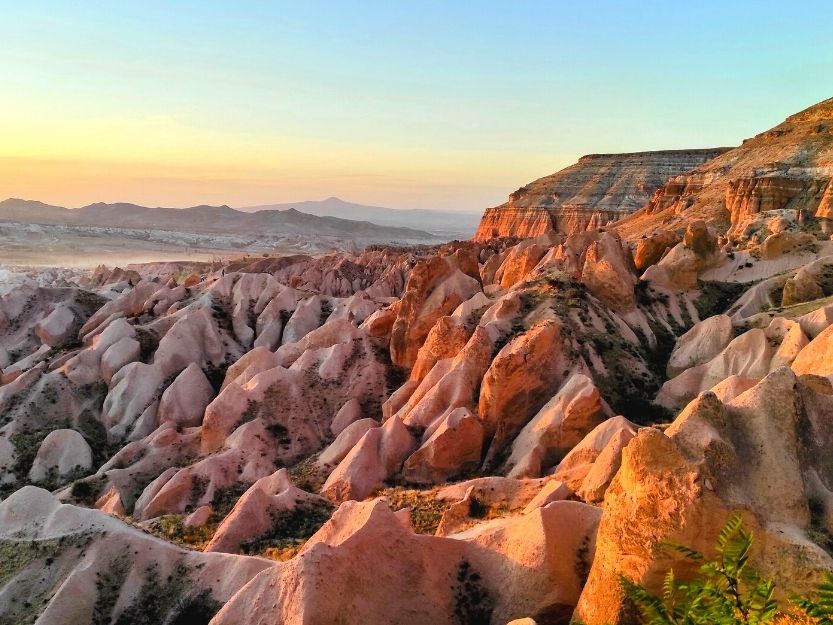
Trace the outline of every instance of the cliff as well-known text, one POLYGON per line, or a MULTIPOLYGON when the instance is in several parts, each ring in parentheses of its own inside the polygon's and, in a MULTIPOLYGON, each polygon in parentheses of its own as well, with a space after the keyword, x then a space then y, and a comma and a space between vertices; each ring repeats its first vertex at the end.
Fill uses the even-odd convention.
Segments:
POLYGON ((626 238, 636 238, 660 228, 680 229, 693 220, 702 219, 723 230, 740 231, 743 225, 761 213, 786 209, 800 211, 806 215, 829 219, 833 216, 833 192, 829 183, 833 177, 833 97, 789 117, 781 124, 752 138, 689 172, 673 176, 656 192, 644 208, 623 219, 616 229, 626 238))
POLYGON ((725 152, 724 148, 700 150, 674 150, 617 154, 596 154, 584 156, 574 165, 528 184, 511 194, 505 204, 486 210, 475 236, 476 241, 509 236, 533 237, 554 229, 568 234, 603 225, 643 207, 655 192, 671 177, 688 171, 725 152))

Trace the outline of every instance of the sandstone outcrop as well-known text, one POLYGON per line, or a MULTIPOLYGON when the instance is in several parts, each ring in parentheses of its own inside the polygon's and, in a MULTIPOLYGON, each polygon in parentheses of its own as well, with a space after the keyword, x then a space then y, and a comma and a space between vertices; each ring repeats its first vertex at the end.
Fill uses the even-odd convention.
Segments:
POLYGON ((621 468, 606 494, 596 557, 575 616, 590 624, 627 622, 630 617, 617 580, 620 574, 657 590, 667 569, 680 561, 672 550, 662 550, 664 540, 706 551, 728 517, 737 511, 744 511, 744 519, 757 538, 752 560, 758 570, 795 591, 806 591, 823 571, 833 566, 831 556, 807 536, 813 518, 828 519, 826 504, 816 512, 810 501, 826 502, 829 492, 824 484, 830 484, 829 465, 822 451, 830 437, 827 424, 833 398, 829 384, 826 389, 802 382, 787 368, 781 368, 726 405, 708 391, 689 404, 668 430, 645 429, 624 449, 621 468))
POLYGON ((687 332, 677 339, 666 369, 669 378, 673 378, 688 369, 707 362, 719 354, 731 341, 736 334, 730 317, 726 315, 715 315, 696 324, 687 332))
POLYGON ((365 498, 381 487, 384 481, 394 475, 414 449, 414 441, 411 434, 398 417, 393 416, 381 426, 368 430, 329 476, 322 489, 322 494, 334 501, 340 502, 352 499, 360 500, 365 498))
POLYGON ((688 369, 673 379, 664 384, 656 401, 670 408, 680 408, 702 392, 710 389, 727 378, 736 375, 755 380, 761 380, 770 372, 792 363, 809 342, 797 322, 777 317, 764 329, 754 328, 736 337, 716 356, 707 362, 688 369))
POLYGON ((212 625, 236 623, 243 618, 254 625, 278 622, 294 625, 323 622, 451 625, 460 622, 504 622, 528 614, 549 618, 569 616, 581 588, 574 563, 592 558, 593 538, 598 521, 597 509, 574 502, 556 502, 525 517, 453 537, 416 536, 383 502, 378 501, 343 504, 330 521, 308 542, 296 558, 260 575, 220 611, 212 625))
POLYGON ((712 149, 588 155, 583 157, 574 165, 528 184, 511 194, 507 203, 498 207, 487 209, 475 236, 475 240, 482 241, 498 237, 534 237, 553 230, 567 234, 572 234, 585 230, 590 226, 597 228, 640 208, 648 202, 652 193, 663 185, 669 177, 685 172, 719 155, 724 149, 712 149))
POLYGON ((4 581, 0 610, 9 622, 28 622, 34 614, 41 622, 86 625, 100 618, 110 622, 170 622, 199 614, 206 620, 258 573, 270 567, 267 560, 214 553, 206 554, 181 548, 146 533, 102 512, 62 504, 45 490, 28 485, 0 503, 0 536, 5 548, 18 556, 5 561, 14 577, 4 581))
POLYGON ((211 552, 237 553, 240 549, 271 532, 279 532, 283 526, 290 524, 298 516, 311 513, 312 508, 326 508, 330 505, 320 497, 304 492, 293 485, 285 469, 281 469, 273 474, 257 481, 242 495, 231 511, 222 521, 204 551, 211 552))
POLYGON ((512 443, 512 451, 507 463, 509 477, 540 477, 572 449, 578 445, 587 434, 604 419, 603 409, 598 391, 587 376, 578 374, 567 380, 557 394, 545 404, 521 431, 512 443))
POLYGON ((390 348, 392 361, 398 365, 410 368, 415 363, 419 349, 433 326, 439 318, 450 313, 460 304, 481 290, 477 260, 461 250, 450 256, 436 258, 419 264, 413 269, 401 300, 396 304, 397 318, 392 327, 390 348))
POLYGON ((830 101, 666 183, 645 208, 611 225, 613 213, 628 213, 664 182, 640 174, 675 153, 590 159, 554 177, 562 190, 525 189, 493 217, 524 216, 511 238, 339 253, 253 256, 212 262, 189 261, 130 266, 126 271, 29 270, 0 284, 0 536, 9 574, 0 576, 0 611, 12 621, 132 622, 141 607, 156 622, 183 623, 180 607, 203 624, 225 603, 213 623, 504 623, 525 618, 541 623, 629 621, 617 580, 621 573, 655 590, 666 568, 680 562, 660 547, 665 540, 707 548, 727 517, 740 511, 756 538, 751 562, 788 594, 807 590, 830 567, 831 439, 833 252, 830 230, 830 101))
POLYGON ((750 218, 780 210, 800 211, 810 215, 826 214, 826 194, 833 164, 833 124, 833 99, 828 99, 790 117, 783 123, 746 141, 742 145, 724 152, 697 166, 690 172, 671 176, 655 193, 646 207, 623 219, 616 227, 623 237, 636 239, 659 228, 671 230, 686 226, 693 219, 703 219, 714 226, 740 233, 750 218))
POLYGON ((29 479, 35 483, 44 482, 51 478, 62 478, 72 474, 86 471, 92 467, 93 462, 91 449, 81 434, 73 430, 65 429, 53 431, 44 438, 39 447, 33 464, 29 472, 29 479))

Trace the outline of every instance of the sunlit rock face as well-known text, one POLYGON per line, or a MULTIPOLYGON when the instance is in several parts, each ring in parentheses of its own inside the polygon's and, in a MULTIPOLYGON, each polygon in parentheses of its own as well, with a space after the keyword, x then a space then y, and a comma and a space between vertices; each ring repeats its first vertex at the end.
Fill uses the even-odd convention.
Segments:
POLYGON ((833 176, 833 97, 787 118, 782 124, 746 140, 742 144, 696 167, 693 171, 674 175, 658 189, 644 209, 623 220, 617 227, 623 236, 634 239, 661 229, 677 230, 693 219, 703 219, 711 225, 718 225, 743 239, 765 226, 763 222, 755 223, 757 219, 775 211, 783 210, 798 211, 802 220, 813 216, 827 220, 831 219, 831 198, 830 181, 833 176))
POLYGON ((534 237, 552 230, 568 234, 603 226, 644 206, 654 192, 664 184, 668 178, 687 171, 720 154, 722 149, 706 150, 675 150, 618 154, 597 154, 584 156, 574 165, 528 184, 512 193, 504 205, 487 209, 475 236, 475 240, 486 240, 499 237, 534 237))

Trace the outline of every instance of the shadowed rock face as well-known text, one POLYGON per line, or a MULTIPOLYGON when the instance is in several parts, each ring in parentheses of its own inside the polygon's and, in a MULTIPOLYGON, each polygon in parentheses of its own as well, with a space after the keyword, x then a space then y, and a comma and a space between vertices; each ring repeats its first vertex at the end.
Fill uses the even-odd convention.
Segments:
POLYGON ((487 209, 475 236, 475 241, 507 236, 534 237, 552 230, 569 234, 602 226, 642 207, 669 177, 683 173, 722 153, 724 149, 717 148, 708 150, 675 150, 619 154, 596 154, 582 157, 577 164, 528 184, 511 194, 507 203, 497 207, 487 209))

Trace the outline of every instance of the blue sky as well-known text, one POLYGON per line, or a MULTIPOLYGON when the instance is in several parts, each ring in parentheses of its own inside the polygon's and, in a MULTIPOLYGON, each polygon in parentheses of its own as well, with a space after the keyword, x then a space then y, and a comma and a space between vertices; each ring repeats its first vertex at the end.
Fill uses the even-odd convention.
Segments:
POLYGON ((0 3, 0 79, 3 83, 0 113, 0 195, 30 197, 67 205, 119 200, 181 206, 206 202, 239 205, 340 196, 358 202, 407 207, 477 209, 502 202, 509 191, 569 164, 585 153, 732 145, 781 121, 785 116, 833 95, 833 52, 828 3, 724 2, 78 2, 0 3))

